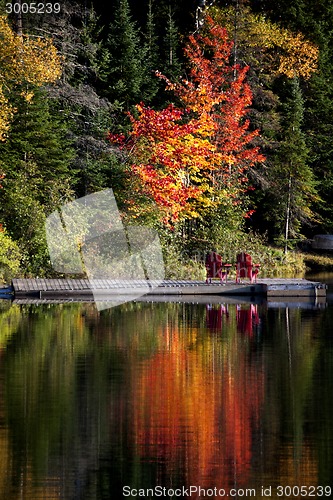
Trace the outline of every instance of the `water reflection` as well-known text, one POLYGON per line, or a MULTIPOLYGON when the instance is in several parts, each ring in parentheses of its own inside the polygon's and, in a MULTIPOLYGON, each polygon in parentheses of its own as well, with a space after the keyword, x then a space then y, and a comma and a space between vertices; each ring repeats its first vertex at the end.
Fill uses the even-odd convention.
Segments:
POLYGON ((242 303, 224 303, 193 304, 183 303, 131 303, 99 313, 93 304, 62 304, 22 305, 2 303, 0 313, 0 347, 1 351, 0 392, 0 499, 99 499, 122 498, 122 487, 153 488, 156 484, 172 488, 195 485, 205 488, 255 488, 257 498, 261 498, 261 486, 273 486, 271 498, 277 498, 276 485, 330 485, 333 479, 332 368, 333 355, 331 329, 333 309, 304 309, 300 307, 268 307, 264 304, 242 303))
POLYGON ((174 477, 188 484, 200 484, 204 489, 221 483, 227 489, 236 483, 243 486, 248 482, 251 458, 252 434, 257 430, 264 392, 264 383, 261 356, 249 356, 249 349, 242 346, 243 338, 237 335, 237 316, 239 312, 235 306, 231 314, 236 315, 236 322, 232 322, 226 308, 208 309, 209 315, 213 313, 214 331, 216 331, 216 313, 230 321, 228 337, 225 342, 218 338, 202 334, 200 329, 181 325, 173 329, 171 337, 163 330, 159 332, 161 349, 153 357, 142 364, 139 377, 136 376, 134 393, 139 395, 140 405, 135 406, 134 415, 134 437, 139 455, 145 459, 162 461, 169 469, 167 474, 172 475, 182 463, 183 474, 181 478, 174 477))
MULTIPOLYGON (((237 331, 250 336, 251 337, 259 330, 260 322, 258 311, 258 304, 236 304, 236 313, 237 331)), ((225 323, 230 323, 229 304, 206 304, 206 321, 208 329, 213 332, 222 332, 225 323)))

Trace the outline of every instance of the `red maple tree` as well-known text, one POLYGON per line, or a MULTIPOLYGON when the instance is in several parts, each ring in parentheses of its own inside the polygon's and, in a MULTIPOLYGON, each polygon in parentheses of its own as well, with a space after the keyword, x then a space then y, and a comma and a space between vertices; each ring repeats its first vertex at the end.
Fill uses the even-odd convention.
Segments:
POLYGON ((257 130, 249 131, 250 123, 246 117, 252 97, 250 87, 245 81, 248 68, 242 68, 229 63, 233 45, 228 39, 225 29, 215 24, 211 18, 207 18, 206 34, 191 35, 185 49, 190 65, 189 79, 174 84, 157 71, 157 76, 165 80, 169 91, 173 91, 181 100, 184 109, 177 108, 172 104, 160 111, 156 111, 141 104, 137 106, 138 117, 129 114, 132 126, 128 137, 110 134, 109 139, 122 145, 132 157, 132 174, 140 180, 140 188, 145 195, 156 203, 159 208, 163 222, 172 225, 181 218, 191 218, 204 215, 206 208, 220 203, 225 199, 232 199, 235 204, 239 203, 243 192, 248 188, 247 169, 256 163, 264 160, 257 147, 251 144, 258 134, 257 130))
POLYGON ((259 147, 253 145, 253 141, 259 134, 259 130, 250 130, 250 121, 247 117, 252 100, 252 93, 250 87, 246 82, 246 76, 249 68, 230 64, 233 43, 229 41, 226 29, 216 24, 212 18, 206 17, 206 34, 191 35, 185 48, 185 52, 190 62, 190 68, 189 78, 178 83, 174 84, 161 74, 157 74, 166 81, 168 89, 176 93, 188 109, 192 111, 203 124, 210 124, 209 139, 215 148, 214 163, 211 168, 215 170, 213 177, 215 189, 223 189, 223 196, 239 197, 240 193, 248 188, 247 170, 256 163, 263 162, 265 158, 260 152, 259 147))
MULTIPOLYGON (((131 173, 140 181, 138 186, 134 183, 137 190, 141 191, 155 202, 159 208, 162 221, 171 227, 181 216, 190 218, 198 215, 193 200, 198 200, 210 189, 207 174, 213 161, 215 149, 209 140, 201 134, 202 120, 192 119, 183 120, 189 114, 184 110, 177 108, 172 104, 160 111, 155 111, 142 103, 136 106, 138 114, 137 118, 129 113, 132 127, 128 137, 122 135, 112 134, 108 136, 111 142, 117 143, 128 152, 134 161, 131 166, 131 173)), ((133 207, 134 213, 141 213, 146 208, 137 206, 133 207)))

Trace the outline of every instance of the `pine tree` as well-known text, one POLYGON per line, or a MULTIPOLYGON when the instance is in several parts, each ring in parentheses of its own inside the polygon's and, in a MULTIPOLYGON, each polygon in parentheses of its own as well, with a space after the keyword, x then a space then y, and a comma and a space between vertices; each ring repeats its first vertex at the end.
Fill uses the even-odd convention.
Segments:
POLYGON ((76 51, 76 70, 73 76, 73 78, 77 84, 82 83, 86 85, 94 85, 98 84, 99 78, 102 49, 102 28, 100 21, 92 5, 90 9, 85 8, 80 14, 80 22, 82 25, 78 31, 78 41, 76 51))
POLYGON ((163 47, 164 63, 162 67, 163 72, 170 80, 175 81, 179 80, 182 73, 182 66, 178 55, 179 47, 179 35, 176 23, 174 18, 174 14, 170 5, 166 15, 166 26, 164 38, 163 43, 163 47))
POLYGON ((313 76, 305 90, 306 105, 305 120, 305 126, 307 130, 307 143, 310 149, 310 163, 318 182, 318 188, 320 199, 317 209, 321 217, 320 227, 317 232, 333 232, 333 211, 331 202, 333 195, 333 154, 332 145, 333 127, 332 123, 333 107, 333 65, 331 51, 333 40, 332 28, 333 22, 333 3, 327 0, 322 0, 319 5, 307 2, 307 12, 306 23, 308 31, 318 44, 320 48, 318 70, 313 76))
POLYGON ((27 272, 39 273, 41 268, 47 269, 48 258, 44 227, 45 217, 60 204, 64 202, 72 196, 73 192, 70 186, 70 164, 73 154, 67 135, 67 128, 60 120, 58 116, 54 116, 44 90, 40 89, 34 89, 34 99, 29 103, 23 98, 19 96, 12 102, 17 110, 10 131, 8 140, 0 145, 1 169, 5 174, 3 188, 0 192, 0 218, 9 234, 19 245, 24 257, 24 265, 27 272))
POLYGON ((305 116, 305 121, 308 132, 307 137, 307 143, 310 149, 309 159, 318 183, 318 189, 321 201, 319 203, 317 209, 321 217, 321 227, 320 231, 329 232, 333 232, 333 211, 331 201, 333 197, 333 153, 332 148, 333 126, 332 122, 333 110, 333 68, 331 60, 331 43, 327 40, 327 45, 320 55, 319 72, 312 79, 307 94, 307 108, 305 116))
POLYGON ((144 37, 145 41, 143 47, 143 52, 146 56, 144 61, 145 67, 145 76, 143 80, 143 85, 142 100, 148 104, 151 104, 159 90, 161 86, 159 81, 155 74, 156 70, 159 69, 159 54, 158 37, 156 31, 155 17, 153 8, 155 3, 153 0, 148 0, 148 8, 146 28, 144 37))
POLYGON ((14 99, 13 104, 17 110, 13 120, 8 139, 5 143, 0 144, 1 160, 7 176, 15 176, 19 170, 24 170, 26 162, 31 161, 37 165, 46 186, 50 182, 56 181, 58 185, 69 176, 69 165, 73 155, 67 136, 67 127, 61 120, 58 114, 53 114, 45 89, 35 89, 33 98, 29 103, 19 95, 14 99))
POLYGON ((317 180, 318 192, 320 196, 315 208, 319 212, 321 221, 316 232, 333 232, 333 213, 331 201, 333 196, 333 152, 331 147, 333 131, 332 123, 333 105, 333 65, 331 56, 333 15, 333 3, 329 0, 319 0, 315 2, 308 0, 296 0, 292 2, 285 0, 277 0, 274 4, 269 0, 252 0, 251 4, 258 11, 264 12, 271 19, 285 26, 302 32, 319 47, 319 54, 318 69, 304 88, 304 118, 303 129, 306 133, 306 142, 309 149, 308 162, 312 169, 317 180))
POLYGON ((146 54, 142 48, 138 29, 131 16, 128 1, 126 0, 119 0, 114 13, 114 19, 110 26, 106 47, 107 49, 104 58, 103 76, 105 81, 105 96, 112 102, 117 101, 124 109, 128 109, 132 105, 140 101, 142 88, 145 78, 145 72, 146 68, 144 62, 146 54))
POLYGON ((309 151, 306 145, 305 135, 302 129, 304 113, 304 103, 300 87, 299 80, 284 81, 285 99, 282 108, 282 130, 279 150, 276 163, 271 172, 273 183, 273 188, 269 202, 270 217, 275 227, 277 240, 284 243, 286 252, 289 247, 290 239, 300 239, 302 227, 316 218, 313 209, 314 203, 318 198, 314 176, 308 162, 309 151))

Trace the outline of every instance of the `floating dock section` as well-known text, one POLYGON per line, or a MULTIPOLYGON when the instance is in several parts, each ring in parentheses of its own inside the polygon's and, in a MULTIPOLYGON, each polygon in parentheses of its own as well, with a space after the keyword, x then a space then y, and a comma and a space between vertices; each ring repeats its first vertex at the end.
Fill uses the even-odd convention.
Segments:
POLYGON ((237 296, 290 297, 308 297, 325 298, 327 286, 319 282, 315 282, 302 279, 261 279, 252 284, 245 280, 239 284, 231 281, 222 284, 218 281, 208 284, 204 281, 186 280, 164 280, 160 282, 144 280, 82 279, 38 279, 13 279, 11 290, 15 298, 34 297, 41 298, 56 298, 97 296, 108 298, 130 295, 159 296, 200 295, 237 296))

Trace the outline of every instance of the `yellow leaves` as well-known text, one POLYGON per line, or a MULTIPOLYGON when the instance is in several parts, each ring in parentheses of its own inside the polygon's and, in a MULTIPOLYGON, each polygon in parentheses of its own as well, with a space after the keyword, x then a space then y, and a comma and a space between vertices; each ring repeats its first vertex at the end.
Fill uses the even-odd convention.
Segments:
MULTIPOLYGON (((41 39, 42 38, 34 39, 28 36, 21 37, 14 33, 9 25, 5 16, 0 16, 0 140, 4 141, 9 128, 10 122, 15 111, 11 106, 7 97, 12 89, 16 86, 24 84, 38 86, 56 81, 61 75, 61 61, 51 40, 41 39)), ((34 94, 28 90, 21 94, 29 103, 32 99, 34 94)))
POLYGON ((283 42, 280 47, 286 51, 286 55, 280 55, 280 64, 278 70, 279 74, 285 74, 288 78, 293 78, 297 76, 301 76, 307 79, 310 78, 311 74, 316 70, 319 53, 318 47, 308 41, 300 34, 296 34, 286 33, 283 42))
MULTIPOLYGON (((44 83, 48 83, 56 81, 61 75, 61 70, 60 59, 55 48, 50 40, 44 40, 40 39, 36 40, 25 38, 23 41, 23 55, 21 52, 21 61, 20 70, 24 64, 23 72, 21 73, 24 79, 30 83, 37 85, 41 85, 44 83)), ((22 45, 19 50, 22 51, 22 45)))
POLYGON ((272 23, 263 17, 250 15, 251 20, 250 24, 252 33, 251 42, 254 46, 255 40, 258 45, 258 38, 265 49, 278 49, 278 57, 277 73, 285 75, 290 78, 299 77, 309 78, 316 69, 319 52, 318 47, 310 42, 300 33, 295 34, 272 23))
POLYGON ((60 59, 55 48, 50 40, 38 38, 34 39, 28 36, 20 37, 13 32, 4 16, 0 16, 0 39, 3 43, 0 44, 0 65, 2 73, 0 78, 5 79, 11 83, 18 84, 25 82, 36 85, 53 82, 59 78, 61 74, 61 68, 60 59))
POLYGON ((0 141, 4 141, 9 128, 9 123, 13 115, 13 110, 11 106, 9 105, 8 101, 4 95, 4 94, 2 89, 0 85, 0 141))
POLYGON ((19 94, 29 103, 31 102, 34 96, 34 93, 32 92, 27 91, 23 91, 19 94))
MULTIPOLYGON (((260 50, 260 64, 269 67, 273 74, 285 74, 288 78, 301 77, 306 79, 310 78, 312 73, 316 71, 319 52, 318 47, 309 41, 300 33, 294 33, 273 23, 261 15, 254 15, 249 8, 243 7, 241 13, 238 18, 237 33, 238 43, 252 50, 251 57, 254 57, 255 48, 260 50)), ((222 9, 214 8, 214 18, 220 23, 226 27, 232 38, 235 29, 234 22, 235 13, 233 8, 222 9)), ((251 60, 247 63, 252 64, 251 60)))

